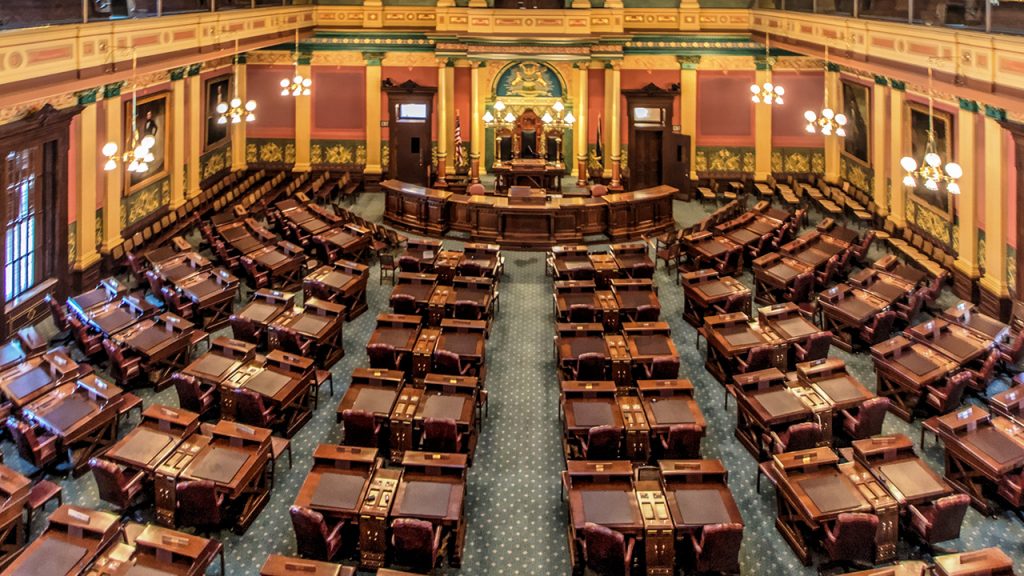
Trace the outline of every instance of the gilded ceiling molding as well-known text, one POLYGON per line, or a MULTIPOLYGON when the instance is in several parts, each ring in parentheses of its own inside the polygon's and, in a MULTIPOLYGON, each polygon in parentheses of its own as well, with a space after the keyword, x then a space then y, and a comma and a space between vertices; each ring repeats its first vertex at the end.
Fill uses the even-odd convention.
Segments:
POLYGON ((19 120, 41 109, 48 104, 59 110, 68 108, 79 105, 77 95, 68 93, 58 97, 37 100, 5 108, 0 108, 0 125, 19 120))
POLYGON ((383 65, 389 66, 408 67, 436 67, 438 64, 438 59, 433 53, 425 52, 387 52, 384 56, 383 61, 383 65))
POLYGON ((697 70, 736 70, 751 71, 755 69, 754 60, 752 56, 730 56, 715 54, 702 56, 697 70))
POLYGON ((679 70, 679 64, 675 56, 668 54, 646 54, 644 55, 625 55, 622 60, 622 68, 633 70, 641 69, 656 70, 679 70))
POLYGON ((364 57, 364 53, 349 51, 338 51, 322 52, 318 51, 313 53, 312 62, 314 66, 318 65, 327 66, 361 66, 365 65, 367 61, 364 57))

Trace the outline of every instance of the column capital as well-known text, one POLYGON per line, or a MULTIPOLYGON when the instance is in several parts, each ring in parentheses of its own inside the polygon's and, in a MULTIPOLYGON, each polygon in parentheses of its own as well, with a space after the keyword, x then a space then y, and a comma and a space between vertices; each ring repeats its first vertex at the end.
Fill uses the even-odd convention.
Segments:
POLYGON ((889 82, 887 78, 883 76, 878 75, 874 75, 874 83, 879 86, 888 86, 889 82))
POLYGON ((772 66, 776 63, 776 58, 772 56, 759 55, 755 55, 754 58, 755 70, 760 71, 766 71, 771 70, 772 66))
POLYGON ((124 81, 114 82, 115 83, 106 84, 103 88, 103 95, 104 99, 109 99, 118 97, 121 95, 121 91, 125 83, 124 81))
POLYGON ((437 56, 437 62, 438 68, 446 68, 455 66, 455 58, 450 57, 446 56, 437 56))
POLYGON ((313 56, 312 52, 303 50, 299 52, 296 56, 296 60, 298 65, 306 66, 311 65, 311 63, 313 56))
POLYGON ((607 60, 604 64, 604 70, 612 70, 619 71, 621 68, 621 60, 607 60))
POLYGON ((187 67, 177 67, 179 68, 174 68, 169 71, 169 77, 171 81, 179 81, 184 79, 186 75, 187 71, 187 67))
POLYGON ((235 56, 235 64, 242 65, 248 64, 247 63, 247 53, 240 53, 235 56))
POLYGON ((997 121, 1002 122, 1006 120, 1006 113, 1005 109, 1003 109, 988 105, 984 105, 984 112, 986 117, 997 121))
POLYGON ((676 57, 681 69, 686 70, 696 70, 701 62, 701 55, 683 55, 676 57))
POLYGON ((585 70, 589 70, 590 66, 590 60, 579 60, 572 63, 573 68, 578 70, 582 69, 585 70))
POLYGON ((483 68, 487 66, 487 61, 482 59, 470 59, 468 61, 471 69, 478 68, 483 68))
POLYGON ((367 51, 361 53, 365 61, 367 66, 376 66, 378 67, 382 65, 382 61, 385 56, 385 52, 367 51))
POLYGON ((197 63, 189 66, 187 73, 189 77, 194 77, 199 75, 201 71, 202 67, 202 63, 197 63))
POLYGON ((80 91, 75 93, 77 100, 77 104, 81 106, 96 104, 99 91, 99 88, 91 88, 91 89, 80 91))
POLYGON ((889 78, 889 82, 893 90, 904 92, 906 89, 906 83, 900 80, 889 78))
POLYGON ((841 72, 841 65, 831 62, 827 62, 825 68, 826 72, 841 72))
POLYGON ((961 110, 967 112, 975 113, 979 112, 979 104, 975 101, 963 98, 958 98, 959 108, 961 110))

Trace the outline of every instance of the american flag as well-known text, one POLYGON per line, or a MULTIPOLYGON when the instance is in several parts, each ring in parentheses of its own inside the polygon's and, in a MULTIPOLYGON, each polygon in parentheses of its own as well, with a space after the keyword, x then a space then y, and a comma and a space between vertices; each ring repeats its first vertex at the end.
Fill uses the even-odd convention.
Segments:
POLYGON ((461 126, 459 113, 456 111, 455 125, 454 128, 455 166, 461 166, 464 160, 463 153, 463 143, 461 133, 461 126))

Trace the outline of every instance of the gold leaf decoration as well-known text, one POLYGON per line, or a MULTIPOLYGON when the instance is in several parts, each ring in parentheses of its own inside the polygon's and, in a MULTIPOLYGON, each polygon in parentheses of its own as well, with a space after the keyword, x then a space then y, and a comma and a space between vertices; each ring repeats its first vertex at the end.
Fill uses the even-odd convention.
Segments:
POLYGON ((781 172, 784 170, 783 166, 783 153, 779 150, 773 150, 771 156, 771 168, 772 172, 781 172))
POLYGON ((247 163, 255 163, 258 157, 257 154, 257 144, 253 143, 247 143, 246 150, 246 159, 247 163))
POLYGON ((259 161, 264 162, 284 162, 284 157, 283 152, 280 146, 274 142, 267 142, 260 147, 259 152, 259 161))

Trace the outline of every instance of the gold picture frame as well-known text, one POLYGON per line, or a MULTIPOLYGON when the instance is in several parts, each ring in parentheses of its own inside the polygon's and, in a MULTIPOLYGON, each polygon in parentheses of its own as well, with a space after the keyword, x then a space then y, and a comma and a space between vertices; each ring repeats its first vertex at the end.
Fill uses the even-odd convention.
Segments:
MULTIPOLYGON (((168 161, 170 122, 171 114, 169 92, 162 92, 137 99, 136 126, 139 142, 146 134, 154 136, 156 142, 151 149, 154 159, 149 165, 149 170, 144 173, 127 172, 127 166, 122 166, 126 173, 126 195, 134 192, 166 176, 168 172, 168 161)), ((132 140, 132 103, 129 98, 124 104, 124 148, 128 147, 132 140)))
POLYGON ((860 162, 866 166, 870 165, 871 141, 870 135, 871 125, 871 88, 860 83, 843 80, 841 85, 843 112, 849 120, 845 128, 848 135, 843 139, 843 151, 847 156, 860 162))
MULTIPOLYGON (((918 162, 922 162, 927 142, 927 132, 929 124, 929 113, 927 105, 911 102, 907 106, 904 130, 904 149, 918 162)), ((910 189, 910 197, 918 205, 952 222, 953 218, 953 200, 944 188, 933 192, 919 184, 910 189)), ((947 111, 933 110, 936 151, 945 162, 952 161, 953 123, 953 115, 947 111)))
POLYGON ((222 102, 229 102, 231 98, 231 85, 232 77, 229 73, 206 80, 204 87, 204 104, 203 151, 207 152, 218 147, 230 138, 230 124, 217 124, 219 116, 216 110, 217 105, 222 102))

